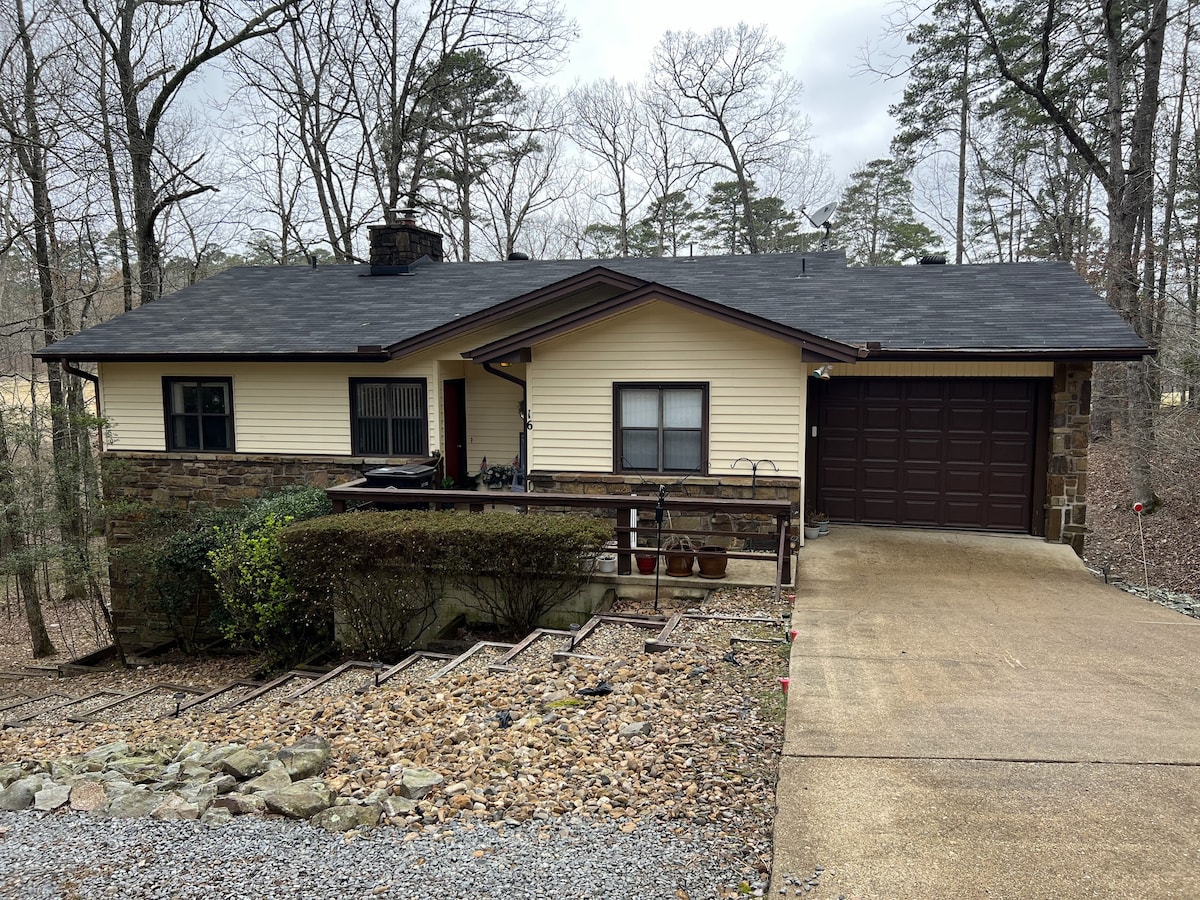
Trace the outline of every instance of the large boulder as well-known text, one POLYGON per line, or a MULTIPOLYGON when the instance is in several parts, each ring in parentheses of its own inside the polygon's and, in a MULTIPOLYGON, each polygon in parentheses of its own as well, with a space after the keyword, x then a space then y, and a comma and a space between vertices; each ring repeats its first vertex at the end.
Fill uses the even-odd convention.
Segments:
POLYGON ((261 774, 266 769, 267 754, 261 751, 243 748, 235 751, 220 761, 219 766, 220 770, 240 780, 245 780, 261 774))
POLYGON ((273 791, 285 789, 291 785, 293 780, 286 767, 272 760, 271 766, 262 774, 242 784, 237 790, 248 793, 273 791))
POLYGON ((191 802, 176 794, 169 794, 151 813, 152 818, 162 821, 187 821, 199 819, 201 814, 200 806, 191 802))
POLYGON ((420 800, 427 796, 433 788, 443 783, 445 779, 438 773, 423 767, 415 767, 404 770, 401 781, 397 791, 401 797, 413 800, 420 800))
POLYGON ((312 816, 310 820, 311 824, 331 832, 345 832, 356 829, 369 828, 378 824, 382 810, 381 804, 351 804, 330 807, 312 816))
POLYGON ((71 787, 67 785, 50 784, 44 787, 35 794, 33 808, 40 811, 51 812, 64 806, 70 801, 71 787))
POLYGON ((143 818, 151 815, 163 802, 163 795, 141 787, 137 787, 113 798, 109 803, 106 813, 113 818, 143 818))
POLYGON ((261 795, 270 811, 295 819, 308 819, 331 806, 334 800, 334 793, 323 785, 307 782, 298 782, 282 790, 266 792, 261 795))
POLYGON ((103 784, 98 782, 80 782, 72 787, 70 793, 70 806, 73 811, 92 812, 102 809, 108 805, 109 797, 103 784))
POLYGON ((328 763, 331 755, 331 746, 326 740, 316 735, 309 735, 299 739, 296 743, 278 751, 277 758, 286 768, 288 773, 293 780, 301 780, 319 774, 328 763))
POLYGON ((35 796, 42 787, 45 779, 38 775, 30 775, 14 781, 0 792, 0 811, 20 811, 29 808, 34 802, 35 796))

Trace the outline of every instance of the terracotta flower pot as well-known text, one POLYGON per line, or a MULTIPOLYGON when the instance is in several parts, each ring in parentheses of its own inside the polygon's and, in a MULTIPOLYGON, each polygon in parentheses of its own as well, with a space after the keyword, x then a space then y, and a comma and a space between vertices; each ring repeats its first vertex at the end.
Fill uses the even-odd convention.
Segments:
POLYGON ((716 579, 725 577, 728 561, 726 549, 718 546, 701 546, 697 557, 699 565, 699 576, 705 578, 716 579))
POLYGON ((692 574, 695 555, 692 551, 669 551, 665 553, 667 565, 666 574, 673 577, 686 577, 692 574))

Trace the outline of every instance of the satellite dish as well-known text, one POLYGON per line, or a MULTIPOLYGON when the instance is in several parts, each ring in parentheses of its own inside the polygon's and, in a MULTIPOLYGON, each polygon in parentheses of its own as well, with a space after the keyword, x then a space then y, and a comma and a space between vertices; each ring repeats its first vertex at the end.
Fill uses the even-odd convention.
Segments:
POLYGON ((828 228, 831 220, 837 209, 837 202, 831 202, 818 207, 811 215, 802 207, 802 211, 815 228, 828 228))

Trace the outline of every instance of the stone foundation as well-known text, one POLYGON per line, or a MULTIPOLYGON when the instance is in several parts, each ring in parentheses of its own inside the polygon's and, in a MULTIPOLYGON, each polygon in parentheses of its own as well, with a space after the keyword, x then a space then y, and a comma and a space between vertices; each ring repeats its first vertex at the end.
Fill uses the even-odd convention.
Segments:
POLYGON ((1077 554, 1083 555, 1086 529, 1087 454, 1090 437, 1092 372, 1091 362, 1056 363, 1051 404, 1051 421, 1046 504, 1046 540, 1070 544, 1077 554))
MULTIPOLYGON (((363 469, 379 462, 358 457, 286 456, 109 451, 103 455, 104 495, 115 510, 127 503, 131 515, 139 504, 187 511, 236 505, 292 485, 310 485, 324 488, 357 479, 363 469)), ((131 647, 149 647, 174 639, 178 628, 198 642, 218 636, 206 627, 211 600, 201 604, 201 609, 174 623, 147 598, 135 597, 119 565, 112 565, 109 573, 111 602, 116 625, 131 647)), ((127 546, 133 534, 133 520, 118 515, 110 519, 107 536, 110 548, 127 546)))

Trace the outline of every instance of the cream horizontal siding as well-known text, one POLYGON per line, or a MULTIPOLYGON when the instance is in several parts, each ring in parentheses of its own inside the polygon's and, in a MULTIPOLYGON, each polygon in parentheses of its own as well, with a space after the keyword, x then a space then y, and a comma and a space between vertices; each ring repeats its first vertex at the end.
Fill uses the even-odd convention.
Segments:
POLYGON ((351 455, 349 384, 350 377, 406 377, 426 379, 429 411, 429 447, 437 448, 440 438, 438 409, 440 393, 436 363, 431 356, 380 365, 273 363, 104 363, 100 368, 103 413, 110 424, 105 438, 110 449, 161 451, 166 448, 162 387, 162 377, 230 377, 233 384, 235 447, 241 453, 316 455, 351 455))
POLYGON ((534 346, 529 389, 534 428, 531 434, 531 467, 536 470, 610 472, 613 468, 613 384, 617 382, 703 382, 709 384, 709 469, 713 475, 727 472, 738 457, 773 459, 783 475, 799 475, 802 467, 804 384, 799 348, 667 303, 652 302, 578 332, 534 346))
POLYGON ((1054 365, 1053 361, 1025 361, 992 362, 984 361, 940 362, 865 361, 852 364, 832 364, 831 376, 914 377, 1023 378, 1053 377, 1054 365))
MULTIPOLYGON (((484 457, 490 465, 511 463, 518 453, 521 422, 518 410, 523 396, 520 387, 486 371, 479 365, 468 367, 466 378, 466 414, 468 437, 468 468, 471 473, 477 472, 484 457)), ((525 365, 514 365, 503 370, 519 378, 526 378, 525 365)))

